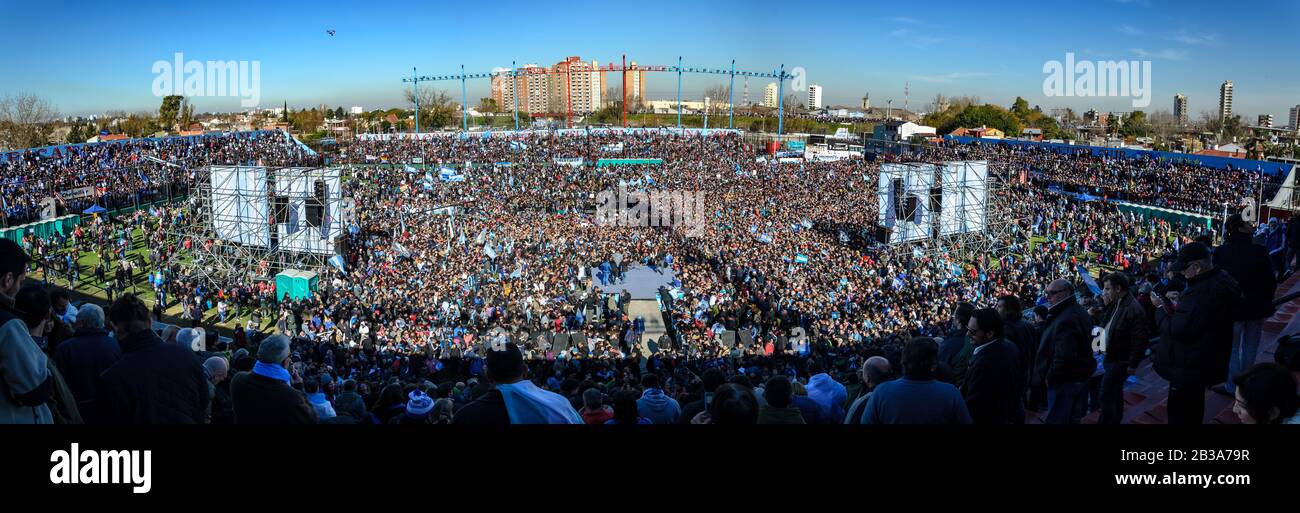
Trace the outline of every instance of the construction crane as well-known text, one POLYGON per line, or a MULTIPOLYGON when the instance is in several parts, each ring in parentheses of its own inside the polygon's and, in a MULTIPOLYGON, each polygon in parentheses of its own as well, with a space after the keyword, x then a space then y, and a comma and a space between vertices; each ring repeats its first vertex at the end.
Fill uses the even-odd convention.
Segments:
MULTIPOLYGON (((778 98, 778 136, 783 130, 783 91, 785 80, 793 77, 784 71, 784 65, 770 73, 766 72, 736 71, 734 59, 729 69, 684 67, 680 56, 677 66, 670 66, 627 64, 625 54, 622 63, 578 69, 579 73, 596 72, 601 73, 622 72, 622 126, 626 128, 626 106, 627 72, 674 72, 678 74, 677 99, 677 128, 681 129, 682 107, 681 94, 683 73, 726 75, 730 77, 729 96, 729 128, 734 128, 734 80, 736 76, 744 77, 747 81, 749 77, 777 79, 780 90, 778 98)), ((565 63, 562 69, 546 67, 531 67, 520 69, 512 61, 512 69, 507 72, 466 74, 461 64, 461 74, 451 75, 419 76, 413 67, 412 77, 401 79, 405 83, 412 83, 416 101, 416 132, 419 133, 419 111, 418 82, 460 80, 462 85, 462 130, 468 131, 466 80, 509 75, 513 85, 515 129, 518 130, 518 76, 525 75, 562 74, 566 76, 566 105, 565 114, 567 127, 571 127, 572 110, 571 85, 571 76, 574 71, 571 63, 565 63)))

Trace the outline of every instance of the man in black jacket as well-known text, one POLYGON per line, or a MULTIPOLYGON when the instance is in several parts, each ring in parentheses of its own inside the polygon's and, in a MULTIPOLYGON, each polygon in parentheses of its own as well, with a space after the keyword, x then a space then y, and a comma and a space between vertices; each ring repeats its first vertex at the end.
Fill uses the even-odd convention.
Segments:
POLYGON ((1121 273, 1112 273, 1103 279, 1103 302, 1106 306, 1101 317, 1103 325, 1105 342, 1104 373, 1102 380, 1100 397, 1101 409, 1099 424, 1119 424, 1123 416, 1123 386, 1128 377, 1134 375, 1138 366, 1143 359, 1151 337, 1151 328, 1143 308, 1131 292, 1131 283, 1127 276, 1121 273))
POLYGON ((1257 354, 1264 320, 1272 316, 1274 312, 1272 301, 1277 288, 1276 278, 1272 271, 1268 249, 1252 242, 1253 228, 1241 218, 1240 214, 1235 214, 1226 222, 1227 242, 1214 250, 1213 257, 1214 265, 1224 270, 1237 281, 1245 300, 1234 305, 1232 349, 1225 383, 1221 386, 1216 385, 1214 389, 1222 394, 1235 397, 1235 388, 1232 378, 1253 365, 1257 354))
POLYGON ((123 356, 100 375, 97 384, 97 419, 103 423, 130 424, 203 424, 206 420, 210 399, 207 378, 200 361, 189 348, 164 343, 152 330, 152 323, 148 307, 132 293, 120 296, 110 307, 109 314, 123 356))
POLYGON ((1003 320, 1003 336, 1015 345, 1020 354, 1021 390, 1019 394, 1019 412, 1016 423, 1023 423, 1029 382, 1039 340, 1039 336, 1032 324, 1024 318, 1022 303, 1016 295, 1006 295, 998 299, 998 311, 1003 320))
POLYGON ((974 347, 973 353, 962 392, 973 423, 978 424, 1016 424, 1016 415, 1020 414, 1023 422, 1020 397, 1021 393, 1020 354, 1015 345, 1003 337, 1003 320, 996 310, 987 308, 975 310, 969 322, 967 333, 974 347))
POLYGON ((1187 278, 1187 286, 1175 302, 1153 295, 1160 339, 1152 354, 1154 368, 1158 374, 1169 382, 1167 407, 1169 424, 1200 424, 1203 420, 1205 405, 1204 394, 1207 386, 1222 377, 1223 368, 1227 365, 1231 349, 1234 304, 1244 301, 1239 286, 1229 274, 1214 266, 1208 246, 1201 243, 1189 243, 1181 248, 1170 270, 1187 278))
POLYGON ((104 312, 101 307, 92 303, 86 303, 79 309, 75 319, 76 327, 75 336, 58 345, 53 358, 59 370, 66 380, 85 422, 89 424, 97 423, 98 408, 95 403, 96 393, 96 381, 101 374, 117 362, 121 357, 120 345, 109 336, 104 326, 104 312))
POLYGON ((1044 421, 1049 424, 1077 424, 1081 420, 1086 399, 1086 383, 1095 371, 1096 363, 1092 356, 1091 343, 1092 320, 1088 313, 1075 299, 1075 286, 1069 281, 1061 279, 1052 282, 1043 290, 1049 305, 1047 320, 1042 333, 1034 371, 1033 384, 1045 384, 1047 389, 1048 411, 1044 421))
POLYGON ((968 338, 966 332, 971 316, 975 309, 974 305, 966 302, 960 302, 955 308, 951 322, 950 331, 939 345, 939 362, 938 379, 954 385, 960 390, 963 386, 972 353, 974 347, 968 338))
POLYGON ((231 381, 230 389, 235 424, 314 424, 318 421, 315 410, 309 405, 305 395, 291 386, 292 376, 287 368, 291 360, 290 343, 288 338, 282 335, 274 335, 262 341, 258 349, 257 360, 252 371, 239 373, 231 381))

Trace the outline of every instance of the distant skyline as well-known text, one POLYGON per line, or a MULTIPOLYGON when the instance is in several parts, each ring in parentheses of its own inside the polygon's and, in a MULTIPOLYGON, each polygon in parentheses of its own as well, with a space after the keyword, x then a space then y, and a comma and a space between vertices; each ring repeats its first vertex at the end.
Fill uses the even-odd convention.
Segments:
MULTIPOLYGON (((1190 120, 1217 110, 1219 84, 1234 81, 1234 112, 1251 124, 1260 113, 1287 120, 1290 108, 1300 103, 1300 66, 1290 36, 1300 24, 1300 5, 1290 2, 1245 2, 1100 0, 1085 7, 1022 2, 977 5, 947 0, 918 4, 827 1, 807 16, 790 4, 727 1, 711 3, 669 1, 624 8, 605 2, 574 2, 544 8, 525 2, 430 4, 313 1, 201 3, 148 2, 130 3, 24 2, 0 0, 7 21, 0 35, 0 95, 27 92, 47 97, 63 115, 90 115, 112 110, 156 112, 160 101, 152 92, 153 63, 183 52, 187 60, 260 60, 260 108, 360 105, 366 109, 408 107, 402 95, 413 66, 428 75, 485 72, 517 62, 549 66, 571 54, 606 64, 623 56, 642 64, 675 65, 680 54, 686 66, 726 68, 734 58, 738 70, 770 72, 782 64, 807 70, 807 83, 823 86, 823 105, 855 105, 869 92, 873 105, 903 107, 905 84, 910 84, 910 110, 925 110, 936 94, 979 97, 983 102, 1009 106, 1017 95, 1040 107, 1131 111, 1128 97, 1061 98, 1043 96, 1043 63, 1072 53, 1087 60, 1151 60, 1153 81, 1151 111, 1172 111, 1175 93, 1187 94, 1190 120)), ((725 75, 684 75, 683 100, 699 100, 707 87, 728 84, 725 75)), ((650 99, 676 98, 676 74, 648 72, 646 91, 650 99)), ((235 97, 194 97, 195 112, 244 110, 235 97)), ((470 106, 489 95, 488 79, 467 83, 470 106)), ((757 104, 769 80, 749 79, 749 98, 757 104)), ((420 84, 440 89, 460 101, 459 81, 420 84)), ((743 79, 737 77, 735 99, 741 102, 743 79)), ((618 74, 608 80, 615 95, 618 74)))

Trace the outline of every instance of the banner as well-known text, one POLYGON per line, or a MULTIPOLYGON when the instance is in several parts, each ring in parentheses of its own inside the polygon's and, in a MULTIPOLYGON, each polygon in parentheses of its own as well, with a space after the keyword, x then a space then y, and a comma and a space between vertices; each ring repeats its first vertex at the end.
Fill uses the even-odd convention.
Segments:
POLYGON ((580 157, 571 157, 567 158, 563 157, 556 157, 553 159, 556 164, 577 167, 583 165, 583 159, 580 157))

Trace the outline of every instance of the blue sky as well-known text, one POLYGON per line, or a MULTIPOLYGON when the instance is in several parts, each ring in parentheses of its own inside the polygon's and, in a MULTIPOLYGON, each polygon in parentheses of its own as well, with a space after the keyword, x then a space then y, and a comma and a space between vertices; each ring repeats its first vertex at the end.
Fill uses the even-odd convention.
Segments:
MULTIPOLYGON (((256 60, 261 62, 261 105, 390 107, 403 105, 401 80, 416 65, 422 74, 482 72, 517 61, 549 65, 571 54, 608 63, 625 54, 643 64, 673 65, 681 55, 686 65, 725 67, 735 58, 738 70, 771 71, 781 64, 804 67, 810 83, 824 86, 827 104, 855 104, 868 91, 874 105, 904 104, 904 83, 910 83, 910 103, 916 111, 938 94, 979 96, 983 101, 1008 105, 1017 94, 1040 106, 1132 111, 1129 98, 1051 98, 1042 95, 1044 61, 1064 60, 1066 51, 1083 60, 1151 60, 1154 99, 1146 111, 1171 110, 1174 93, 1188 94, 1192 116, 1217 108, 1218 85, 1227 78, 1236 84, 1235 110, 1253 123, 1256 114, 1269 113, 1283 124, 1289 107, 1300 103, 1300 59, 1293 38, 1300 21, 1300 3, 1121 0, 1087 0, 1082 8, 1044 2, 812 2, 632 2, 625 8, 614 2, 535 3, 531 2, 258 2, 23 2, 0 0, 4 21, 0 36, 0 93, 33 92, 46 96, 64 114, 157 110, 151 66, 181 51, 187 60, 256 60)), ((676 77, 660 72, 648 78, 648 95, 657 100, 675 97, 676 77)), ((727 84, 724 76, 686 75, 683 96, 698 99, 706 87, 727 84)), ((238 109, 238 98, 195 97, 197 111, 238 109)), ((468 84, 471 104, 489 93, 486 79, 468 84)), ((765 81, 750 79, 750 99, 760 99, 765 81)), ((434 85, 459 98, 459 82, 442 82, 434 85)), ((744 81, 736 81, 737 100, 744 81)))

